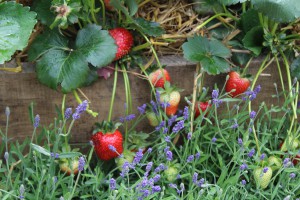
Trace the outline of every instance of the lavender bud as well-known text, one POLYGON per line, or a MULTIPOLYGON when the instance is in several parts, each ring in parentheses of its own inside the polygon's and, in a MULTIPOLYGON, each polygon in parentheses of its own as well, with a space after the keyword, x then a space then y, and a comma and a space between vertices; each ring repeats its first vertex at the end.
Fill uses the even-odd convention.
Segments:
POLYGON ((8 117, 10 114, 10 108, 7 106, 5 110, 5 115, 8 117))
POLYGON ((260 160, 264 160, 266 156, 266 154, 265 153, 261 154, 260 159, 260 160))
POLYGON ((246 183, 246 180, 243 179, 241 182, 242 185, 246 185, 247 181, 246 183))
POLYGON ((294 173, 290 173, 290 178, 292 179, 296 177, 296 174, 294 173))
POLYGON ((7 161, 9 158, 9 153, 7 152, 5 152, 4 155, 5 160, 7 161))
POLYGON ((65 111, 65 115, 64 113, 65 117, 66 120, 69 119, 72 113, 72 108, 67 108, 65 111))
POLYGON ((110 190, 115 190, 116 188, 116 180, 113 178, 111 178, 109 182, 110 188, 110 190))
POLYGON ((256 112, 255 111, 251 111, 249 115, 250 115, 250 119, 254 119, 256 115, 256 112))
POLYGON ((34 121, 34 128, 37 128, 39 126, 40 120, 40 116, 38 115, 36 115, 34 121))
POLYGON ((145 113, 145 110, 147 105, 145 104, 141 105, 143 106, 138 107, 138 110, 141 115, 145 113))
POLYGON ((83 171, 84 169, 85 164, 85 160, 83 156, 81 156, 78 161, 79 162, 78 165, 78 169, 79 171, 83 171))
POLYGON ((189 155, 187 159, 187 162, 192 162, 194 159, 194 155, 189 155))
POLYGON ((168 161, 171 161, 172 159, 172 152, 171 151, 167 151, 166 153, 166 157, 168 161))
POLYGON ((248 157, 253 157, 253 156, 255 153, 255 149, 251 149, 249 153, 248 152, 248 157))
POLYGON ((191 140, 192 136, 192 133, 190 131, 187 135, 187 139, 190 140, 191 140))

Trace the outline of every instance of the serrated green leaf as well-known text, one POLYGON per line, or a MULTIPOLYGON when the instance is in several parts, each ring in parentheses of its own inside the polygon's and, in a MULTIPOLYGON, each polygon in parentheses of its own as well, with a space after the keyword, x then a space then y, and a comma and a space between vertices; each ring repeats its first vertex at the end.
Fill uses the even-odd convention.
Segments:
POLYGON ((211 40, 210 43, 210 49, 209 53, 215 56, 219 57, 226 58, 230 57, 231 53, 231 52, 227 47, 223 45, 223 43, 217 40, 211 40))
POLYGON ((204 58, 200 63, 204 70, 209 74, 214 75, 222 73, 225 73, 230 71, 230 66, 228 62, 224 59, 219 57, 213 56, 210 58, 204 58))
POLYGON ((218 0, 219 2, 225 5, 233 5, 234 4, 246 2, 248 0, 218 0))
POLYGON ((68 41, 65 37, 60 34, 57 30, 46 30, 45 33, 42 34, 37 37, 31 45, 29 51, 28 50, 28 55, 29 61, 33 61, 37 59, 41 56, 48 51, 53 48, 64 49, 64 48, 67 49, 68 41))
POLYGON ((240 21, 242 30, 246 33, 247 32, 251 30, 252 28, 260 25, 259 15, 257 11, 258 10, 253 9, 249 9, 249 10, 241 15, 241 19, 240 21))
POLYGON ((295 20, 300 17, 300 1, 298 0, 251 0, 251 2, 254 6, 255 9, 277 22, 291 22, 295 20))
POLYGON ((138 10, 138 5, 136 1, 137 0, 126 0, 125 2, 129 9, 130 14, 131 16, 135 15, 138 10))
POLYGON ((260 26, 258 26, 253 28, 249 31, 248 31, 242 41, 245 47, 246 48, 250 50, 257 56, 260 54, 263 47, 263 43, 262 45, 264 39, 263 37, 264 33, 263 28, 260 26))
POLYGON ((39 81, 44 84, 53 89, 57 89, 57 85, 61 84, 62 92, 66 93, 81 86, 85 81, 88 75, 89 70, 88 65, 84 56, 79 51, 75 51, 67 52, 63 50, 59 49, 52 49, 44 54, 41 58, 37 63, 37 72, 39 81))
POLYGON ((0 4, 0 60, 0 64, 3 64, 5 61, 10 60, 11 56, 13 55, 15 51, 20 50, 27 46, 29 38, 36 22, 36 13, 29 11, 29 7, 24 7, 20 4, 13 2, 4 2, 0 4))
POLYGON ((47 156, 50 156, 50 151, 49 151, 46 149, 40 146, 35 144, 31 144, 32 148, 36 151, 47 156))
POLYGON ((209 41, 208 39, 200 36, 196 36, 192 38, 189 38, 187 42, 183 44, 184 57, 188 60, 194 62, 200 62, 202 67, 207 73, 215 75, 220 73, 224 73, 230 71, 230 67, 225 58, 227 58, 231 56, 230 50, 226 47, 220 42, 216 40, 209 41))
POLYGON ((165 33, 165 30, 162 28, 161 28, 159 23, 155 22, 148 21, 142 18, 139 18, 135 19, 135 24, 137 29, 139 29, 139 30, 147 35, 151 36, 156 37, 160 36, 165 33))
POLYGON ((296 80, 300 80, 300 57, 296 58, 298 59, 295 59, 291 65, 291 75, 296 78, 298 79, 296 80))
POLYGON ((92 64, 94 66, 99 68, 105 66, 106 66, 114 60, 116 52, 117 52, 117 47, 113 38, 109 35, 108 31, 104 30, 101 30, 101 27, 96 25, 88 25, 87 27, 79 31, 76 40, 76 46, 79 51, 86 57, 88 62, 92 64))
POLYGON ((31 9, 37 13, 37 19, 40 20, 41 23, 45 25, 50 26, 53 22, 54 21, 56 16, 55 15, 50 9, 52 5, 52 1, 46 0, 40 0, 38 1, 33 1, 33 5, 32 5, 31 9))

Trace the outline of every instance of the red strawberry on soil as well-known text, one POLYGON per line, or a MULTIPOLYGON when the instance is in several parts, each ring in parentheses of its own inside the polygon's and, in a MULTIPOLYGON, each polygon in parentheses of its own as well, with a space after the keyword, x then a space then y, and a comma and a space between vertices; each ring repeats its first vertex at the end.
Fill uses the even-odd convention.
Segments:
POLYGON ((156 87, 164 88, 164 85, 166 81, 170 82, 171 79, 169 74, 167 70, 163 69, 157 69, 157 70, 151 73, 150 72, 149 78, 151 82, 154 86, 154 87, 158 88, 156 87))
POLYGON ((240 77, 240 74, 234 71, 233 71, 229 73, 229 78, 226 84, 225 89, 228 94, 232 97, 236 97, 236 96, 241 94, 245 92, 248 88, 250 86, 250 82, 249 79, 240 77))
POLYGON ((94 145, 95 151, 97 155, 100 159, 105 161, 118 157, 123 151, 123 137, 121 133, 117 130, 116 129, 113 133, 109 133, 103 134, 102 132, 98 132, 92 136, 92 140, 94 145), (114 151, 110 148, 114 147, 115 149, 115 151, 114 151))
POLYGON ((209 110, 209 106, 210 108, 211 106, 212 105, 207 102, 202 102, 198 101, 197 103, 196 101, 195 108, 195 113, 194 117, 195 119, 199 116, 201 112, 199 111, 201 110, 203 114, 208 108, 209 110))
POLYGON ((117 52, 114 60, 118 60, 129 53, 133 44, 133 36, 127 29, 120 27, 118 28, 117 28, 109 30, 109 33, 113 39, 114 39, 117 46, 117 52))

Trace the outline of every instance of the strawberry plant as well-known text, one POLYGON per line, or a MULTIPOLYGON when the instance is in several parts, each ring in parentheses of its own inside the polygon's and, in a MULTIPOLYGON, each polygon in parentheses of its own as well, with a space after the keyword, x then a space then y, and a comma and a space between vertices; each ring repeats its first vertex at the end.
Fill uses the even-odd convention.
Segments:
POLYGON ((16 59, 35 62, 37 77, 42 84, 63 93, 61 106, 57 106, 58 115, 50 125, 43 123, 43 116, 34 116, 33 107, 29 108, 33 129, 32 136, 21 142, 9 137, 10 108, 5 108, 4 126, 0 130, 1 139, 0 152, 0 199, 144 199, 296 199, 300 197, 299 186, 300 169, 299 164, 299 78, 299 1, 293 0, 197 0, 189 1, 91 0, 83 1, 42 0, 38 1, 26 1, 27 7, 22 5, 25 1, 0 1, 0 64, 10 60, 15 52, 16 59), (102 76, 106 79, 112 75, 113 79, 109 111, 101 114, 91 131, 81 133, 90 141, 83 140, 76 144, 71 144, 76 124, 86 112, 96 118, 99 114, 90 109, 90 103, 80 89, 91 84, 102 76), (163 46, 177 54, 182 53, 184 58, 196 65, 193 80, 188 80, 180 73, 180 81, 192 81, 192 93, 187 95, 177 88, 176 75, 170 67, 162 66, 160 55, 164 55, 163 46), (273 62, 277 67, 281 89, 274 83, 276 94, 272 95, 279 103, 270 106, 268 100, 257 101, 256 97, 269 87, 258 85, 259 78, 273 62), (149 102, 142 102, 136 109, 133 100, 130 73, 149 82, 151 90, 138 92, 149 92, 149 102), (120 74, 123 79, 125 105, 123 116, 115 116, 114 112, 118 88, 120 74), (206 88, 206 78, 220 75, 220 84, 206 88), (71 92, 79 105, 73 110, 68 104, 65 96, 71 92), (257 72, 250 71, 251 62, 259 55, 262 59, 257 72), (133 72, 132 67, 139 68, 133 72), (258 106, 252 106, 255 101, 258 106))

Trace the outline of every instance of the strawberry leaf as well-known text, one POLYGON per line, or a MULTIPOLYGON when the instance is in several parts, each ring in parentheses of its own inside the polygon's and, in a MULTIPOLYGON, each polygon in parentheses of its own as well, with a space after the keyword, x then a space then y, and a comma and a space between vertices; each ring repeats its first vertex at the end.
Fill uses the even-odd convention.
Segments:
POLYGON ((136 1, 137 0, 125 0, 127 6, 128 6, 130 13, 131 16, 135 15, 138 10, 138 5, 136 1))
POLYGON ((241 15, 241 21, 240 19, 242 29, 245 33, 251 30, 252 28, 260 25, 259 17, 259 13, 255 10, 253 9, 249 9, 249 10, 241 15))
POLYGON ((68 52, 61 49, 57 49, 53 48, 44 54, 41 58, 37 63, 37 73, 39 81, 44 84, 53 89, 57 89, 57 85, 61 84, 62 92, 66 93, 81 86, 85 81, 88 76, 89 68, 85 58, 80 51, 72 51, 68 52))
POLYGON ((28 55, 29 61, 33 61, 37 59, 48 51, 54 48, 66 48, 67 50, 68 40, 64 37, 56 30, 47 30, 49 31, 45 31, 45 33, 38 36, 37 37, 32 44, 28 52, 28 55))
POLYGON ((188 60, 194 62, 200 62, 200 63, 204 70, 205 71, 209 74, 215 75, 220 73, 224 73, 230 71, 230 67, 226 60, 224 59, 230 57, 231 53, 229 49, 220 42, 221 41, 213 40, 211 41, 206 38, 200 36, 196 36, 192 38, 189 38, 187 42, 184 43, 182 47, 184 52, 184 57, 188 60))
POLYGON ((104 30, 101 30, 101 27, 96 25, 88 25, 87 27, 79 31, 76 40, 76 45, 79 51, 86 57, 87 61, 93 65, 94 66, 99 68, 107 65, 113 61, 116 53, 117 51, 117 47, 113 38, 109 35, 108 31, 104 30))
POLYGON ((29 7, 24 7, 20 4, 13 2, 4 2, 0 4, 0 64, 2 64, 6 61, 11 59, 11 57, 17 50, 21 50, 27 46, 29 38, 36 22, 36 13, 29 11, 29 7))
POLYGON ((254 5, 254 9, 255 9, 277 22, 291 22, 295 20, 300 17, 300 1, 298 0, 253 0, 250 2, 254 5))
POLYGON ((62 92, 66 93, 77 88, 92 83, 97 78, 96 71, 90 70, 89 63, 98 67, 107 66, 114 58, 117 48, 112 37, 111 37, 107 31, 101 30, 99 26, 95 25, 89 25, 78 32, 74 48, 68 47, 68 40, 56 31, 48 31, 36 38, 29 51, 29 56, 30 60, 34 60, 38 59, 37 64, 37 75, 40 82, 53 89, 57 89, 60 84, 62 88, 62 92))
POLYGON ((233 5, 234 4, 246 2, 248 0, 218 0, 219 2, 225 5, 233 5))
POLYGON ((38 1, 33 1, 33 5, 32 5, 31 9, 37 13, 37 19, 40 20, 41 23, 45 25, 50 26, 53 22, 54 21, 56 16, 55 15, 50 9, 52 5, 52 2, 48 0, 40 0, 38 1))
POLYGON ((160 27, 160 24, 156 22, 154 22, 148 21, 142 18, 138 18, 136 19, 135 20, 135 25, 138 30, 150 36, 156 37, 160 36, 165 33, 164 29, 160 27))
POLYGON ((246 34, 242 41, 245 47, 246 48, 250 50, 257 56, 260 54, 263 47, 263 43, 264 37, 263 39, 264 32, 262 27, 260 26, 256 26, 246 33, 246 34))

